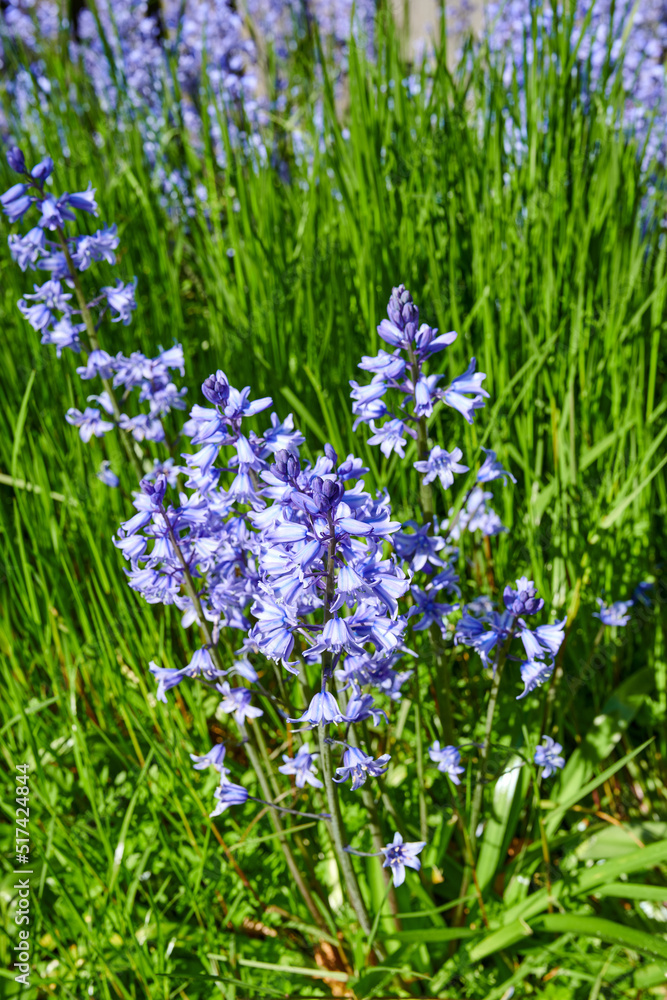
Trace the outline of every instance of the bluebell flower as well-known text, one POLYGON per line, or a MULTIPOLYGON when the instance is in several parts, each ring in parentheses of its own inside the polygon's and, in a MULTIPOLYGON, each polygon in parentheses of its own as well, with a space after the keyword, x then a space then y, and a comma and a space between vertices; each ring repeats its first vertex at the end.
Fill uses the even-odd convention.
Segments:
POLYGON ((362 460, 350 454, 346 459, 338 468, 337 473, 339 480, 344 481, 352 479, 359 479, 370 470, 363 465, 362 460))
POLYGON ((43 229, 34 227, 23 236, 11 234, 8 239, 8 243, 12 259, 16 262, 23 272, 29 267, 34 268, 41 255, 45 250, 45 235, 43 229))
POLYGON ((92 436, 101 437, 107 432, 114 428, 114 424, 102 418, 99 410, 88 407, 82 412, 75 408, 68 409, 64 417, 68 423, 79 428, 79 434, 82 441, 88 442, 92 436))
POLYGON ((459 540, 464 531, 474 532, 479 529, 485 537, 493 536, 506 531, 495 511, 487 505, 487 501, 492 499, 492 493, 484 492, 481 487, 476 486, 471 492, 465 507, 454 517, 454 507, 449 510, 450 521, 446 526, 448 535, 448 539, 455 541, 459 540))
POLYGON ((154 661, 150 661, 149 666, 150 671, 158 682, 158 688, 156 694, 157 700, 167 704, 166 692, 181 683, 185 675, 184 669, 168 668, 163 668, 157 665, 154 661))
POLYGON ((229 773, 227 768, 224 767, 224 761, 226 752, 225 743, 218 743, 209 751, 205 755, 199 756, 191 753, 190 757, 193 762, 194 769, 201 770, 212 766, 222 774, 229 773))
POLYGON ((41 217, 38 223, 40 227, 53 231, 59 229, 63 229, 67 221, 75 221, 76 217, 72 211, 68 208, 68 196, 65 194, 57 198, 49 193, 39 204, 41 211, 41 217))
POLYGON ((395 888, 402 885, 405 879, 405 870, 406 866, 416 870, 421 869, 421 862, 417 855, 426 847, 426 842, 414 842, 404 843, 401 834, 397 831, 394 836, 393 842, 382 848, 382 853, 386 856, 382 867, 390 867, 395 888))
POLYGON ((343 650, 358 652, 362 652, 363 648, 357 640, 354 633, 350 627, 347 619, 334 614, 324 625, 319 641, 311 648, 310 653, 319 652, 329 650, 335 653, 339 653, 343 650))
POLYGON ((263 397, 252 401, 249 399, 250 391, 250 387, 246 387, 242 390, 238 390, 230 386, 229 391, 229 398, 223 409, 225 416, 231 420, 238 420, 244 417, 249 417, 261 412, 273 403, 272 397, 263 397))
POLYGON ((461 757, 458 748, 454 746, 445 746, 441 748, 439 741, 435 740, 429 748, 429 757, 436 764, 439 771, 448 775, 454 784, 459 785, 460 781, 459 775, 465 772, 465 768, 460 763, 461 757))
POLYGON ((216 405, 224 407, 227 403, 229 398, 229 383, 225 374, 221 369, 215 373, 207 377, 202 385, 202 391, 205 397, 211 402, 216 405))
POLYGON ((129 417, 126 413, 122 413, 118 424, 121 429, 131 434, 136 441, 140 442, 144 440, 160 442, 165 440, 164 427, 159 419, 152 419, 146 414, 140 413, 133 417, 129 417))
POLYGON ((112 488, 117 488, 120 482, 119 478, 113 471, 108 460, 103 461, 99 470, 96 474, 97 478, 106 485, 112 488))
POLYGON ((607 606, 602 598, 596 598, 597 602, 600 608, 599 612, 594 612, 593 616, 599 618, 604 625, 621 627, 626 625, 630 618, 629 609, 634 605, 634 601, 630 600, 626 602, 619 601, 607 606))
POLYGON ((364 784, 369 776, 378 777, 386 772, 388 763, 391 758, 389 754, 383 754, 375 760, 356 747, 348 747, 343 756, 343 766, 337 768, 336 772, 339 777, 334 777, 334 782, 341 783, 351 778, 352 784, 352 790, 356 790, 364 784))
POLYGON ((529 659, 544 657, 545 653, 549 653, 552 657, 556 656, 562 644, 564 636, 564 629, 567 619, 563 618, 560 622, 538 626, 534 631, 523 626, 519 634, 529 659))
MULTIPOLYGON (((406 368, 406 362, 400 355, 400 351, 395 351, 391 353, 380 350, 377 356, 372 357, 368 356, 362 356, 362 360, 357 366, 363 370, 369 371, 381 376, 384 379, 398 380, 404 375, 406 368)), ((353 394, 352 398, 356 398, 353 394)))
POLYGON ((462 456, 462 451, 457 446, 451 453, 437 445, 431 450, 427 460, 414 462, 414 466, 417 471, 424 474, 423 484, 428 484, 438 477, 444 489, 451 487, 454 481, 454 473, 463 473, 469 471, 469 467, 458 463, 462 456))
POLYGON ((166 492, 167 485, 166 478, 162 476, 158 476, 154 481, 146 478, 141 480, 140 487, 142 494, 146 497, 148 502, 153 509, 157 510, 161 508, 166 492))
POLYGON ((641 581, 636 587, 633 593, 633 599, 647 607, 651 607, 651 594, 654 588, 654 584, 649 581, 641 581))
POLYGON ((438 554, 446 545, 445 540, 437 534, 430 534, 431 522, 419 526, 413 521, 406 521, 403 527, 410 527, 415 529, 412 533, 400 532, 393 536, 394 549, 399 557, 411 562, 412 569, 416 572, 422 570, 430 573, 435 569, 440 569, 444 564, 442 559, 438 554))
POLYGON ((437 374, 427 376, 422 374, 417 381, 416 385, 413 386, 412 382, 407 382, 405 388, 413 391, 415 400, 414 411, 415 415, 419 417, 428 417, 432 415, 434 402, 441 398, 437 388, 437 383, 444 376, 437 374))
POLYGON ((153 459, 153 468, 150 472, 146 474, 146 479, 153 480, 159 475, 164 475, 170 487, 176 488, 178 480, 178 475, 182 473, 182 468, 175 464, 174 458, 169 458, 164 460, 158 459, 153 459))
POLYGON ((20 148, 13 146, 7 152, 6 156, 8 164, 12 170, 18 173, 26 173, 26 164, 24 155, 20 148))
MULTIPOLYGON (((452 565, 449 565, 433 576, 430 589, 437 591, 444 590, 457 596, 461 597, 461 592, 458 584, 459 576, 455 571, 452 565)), ((455 549, 455 554, 459 551, 455 549)))
POLYGON ((485 404, 484 400, 489 397, 489 393, 481 387, 481 383, 487 376, 483 373, 476 373, 476 360, 473 356, 466 372, 454 379, 449 387, 443 391, 443 399, 446 404, 458 410, 471 425, 473 421, 473 414, 476 409, 483 408, 485 404))
POLYGON ((534 763, 539 767, 543 767, 542 774, 542 778, 548 778, 558 769, 562 769, 565 765, 565 759, 560 754, 563 748, 560 744, 554 741, 552 737, 544 736, 542 738, 545 742, 544 746, 540 745, 536 748, 534 756, 534 763))
POLYGON ((95 191, 89 183, 88 187, 86 191, 65 195, 69 204, 74 208, 96 216, 98 213, 98 208, 95 199, 95 191))
POLYGON ((77 239, 75 248, 71 255, 73 262, 79 271, 86 271, 94 262, 103 260, 112 265, 117 261, 115 251, 119 244, 116 224, 109 228, 105 226, 103 230, 99 230, 91 236, 85 235, 77 239))
POLYGON ((54 163, 52 158, 47 155, 44 159, 37 163, 31 170, 31 177, 43 187, 44 181, 52 174, 54 167, 54 163))
POLYGON ((310 751, 308 742, 306 742, 299 749, 295 757, 291 758, 287 753, 283 755, 284 764, 278 767, 278 771, 286 775, 295 775, 295 783, 298 788, 303 788, 306 783, 315 788, 322 788, 323 784, 321 780, 316 777, 316 770, 314 764, 314 758, 310 751))
POLYGON ((228 681, 224 681, 221 685, 217 685, 219 692, 224 696, 219 706, 221 711, 234 714, 234 718, 239 724, 243 724, 247 718, 257 718, 264 714, 262 710, 251 705, 251 692, 246 688, 236 688, 232 689, 228 681))
POLYGON ((259 648, 269 660, 280 660, 286 667, 294 645, 293 629, 297 626, 297 618, 293 610, 286 606, 280 606, 269 600, 262 600, 261 605, 258 601, 252 608, 252 613, 258 619, 249 636, 256 642, 259 648))
POLYGON ((485 453, 486 457, 477 474, 477 481, 485 483, 498 479, 498 478, 509 479, 516 484, 516 478, 509 472, 504 469, 499 461, 497 461, 495 451, 483 448, 481 450, 485 453))
POLYGON ((62 350, 67 348, 72 350, 77 354, 81 349, 80 334, 85 328, 84 324, 73 325, 68 316, 63 316, 60 320, 53 325, 50 329, 42 329, 41 344, 51 344, 55 346, 57 357, 61 358, 62 350))
POLYGON ((131 320, 131 312, 136 309, 135 292, 137 281, 135 277, 132 282, 123 283, 119 278, 115 286, 105 286, 101 288, 101 292, 106 295, 108 304, 114 314, 111 318, 113 322, 121 322, 127 326, 131 320))
POLYGON ((36 268, 42 270, 50 272, 51 278, 59 281, 71 278, 70 268, 64 253, 60 251, 55 251, 50 253, 45 252, 36 263, 36 268))
POLYGON ((217 800, 217 804, 209 816, 213 818, 221 814, 232 806, 239 805, 243 805, 247 800, 249 796, 248 792, 243 786, 237 785, 226 780, 226 776, 223 774, 221 783, 214 792, 214 796, 217 800))
POLYGON ((415 337, 414 346, 415 352, 421 359, 425 359, 452 344, 457 338, 457 333, 452 331, 436 336, 438 330, 430 327, 426 324, 422 324, 419 328, 415 337))
POLYGON ((353 424, 354 431, 362 421, 370 424, 375 420, 379 420, 389 412, 383 398, 387 390, 387 385, 382 375, 374 377, 369 385, 361 386, 355 381, 349 381, 352 388, 351 396, 354 401, 352 411, 356 418, 353 424))
POLYGON ((322 724, 337 723, 347 720, 341 712, 334 696, 330 692, 322 691, 313 697, 308 708, 300 717, 287 719, 290 723, 306 722, 312 727, 322 724))
POLYGON ((34 293, 26 294, 17 304, 19 309, 35 330, 42 330, 54 321, 56 311, 60 311, 68 315, 70 310, 69 303, 72 297, 72 293, 64 292, 59 280, 50 279, 40 286, 34 285, 34 293), (24 300, 34 300, 35 305, 29 307, 24 300))
POLYGON ((533 615, 540 611, 544 605, 544 600, 537 597, 537 592, 533 581, 529 581, 525 576, 516 581, 516 591, 506 585, 503 595, 503 599, 505 606, 510 613, 516 616, 533 615))
POLYGON ((194 653, 186 669, 186 673, 188 677, 201 677, 207 680, 214 680, 221 675, 215 666, 208 647, 199 647, 194 653))
MULTIPOLYGON (((378 725, 382 717, 387 722, 387 716, 383 709, 376 709, 373 696, 369 693, 363 693, 356 683, 353 687, 353 695, 348 702, 345 711, 345 717, 348 722, 357 722, 372 718, 374 725, 378 725)), ((345 663, 349 662, 349 656, 345 663)))
POLYGON ((28 210, 35 199, 26 193, 28 189, 27 185, 21 183, 17 183, 0 196, 0 202, 11 224, 21 219, 28 210))
POLYGON ((403 435, 407 433, 414 437, 412 430, 399 418, 392 418, 379 427, 371 419, 370 424, 373 434, 368 440, 368 444, 374 444, 379 445, 382 452, 387 459, 394 450, 401 459, 405 457, 404 448, 407 441, 403 435))
POLYGON ((445 627, 445 619, 459 605, 451 605, 435 601, 436 589, 425 591, 413 584, 411 591, 416 603, 411 610, 414 614, 423 615, 418 624, 413 626, 413 631, 421 631, 429 628, 431 624, 436 624, 444 633, 445 627))
POLYGON ((521 678, 524 685, 524 691, 517 697, 517 701, 523 698, 528 694, 547 681, 552 676, 554 665, 552 661, 546 662, 540 659, 530 659, 521 663, 521 678))
POLYGON ((85 366, 79 367, 76 370, 82 380, 88 380, 99 376, 104 379, 109 379, 114 371, 114 362, 110 355, 105 351, 100 349, 94 349, 88 356, 87 361, 85 366))
POLYGON ((280 451, 286 451, 293 455, 298 455, 299 448, 305 441, 304 435, 294 428, 294 418, 291 414, 281 423, 276 413, 272 413, 270 418, 272 427, 262 433, 263 443, 261 457, 266 458, 269 453, 276 453, 280 451))

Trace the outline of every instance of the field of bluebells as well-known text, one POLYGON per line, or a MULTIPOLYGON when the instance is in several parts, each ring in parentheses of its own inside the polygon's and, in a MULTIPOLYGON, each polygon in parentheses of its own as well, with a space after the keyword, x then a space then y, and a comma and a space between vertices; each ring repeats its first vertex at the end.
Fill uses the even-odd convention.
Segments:
POLYGON ((295 997, 630 1000, 667 996, 667 395, 666 7, 661 1, 489 4, 480 37, 465 38, 466 6, 445 11, 431 39, 410 50, 385 5, 366 1, 87 0, 5 0, 0 9, 1 256, 0 600, 2 804, 2 997, 189 1000, 295 997), (30 864, 30 981, 16 982, 16 872, 30 864), (29 837, 16 841, 14 777, 19 764, 30 773, 29 837))

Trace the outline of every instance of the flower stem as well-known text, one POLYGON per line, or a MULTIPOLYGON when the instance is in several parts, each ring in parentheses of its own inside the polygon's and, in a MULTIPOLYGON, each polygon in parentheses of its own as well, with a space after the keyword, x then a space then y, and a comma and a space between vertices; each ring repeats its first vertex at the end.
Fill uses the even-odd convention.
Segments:
POLYGON ((427 812, 425 795, 424 772, 424 758, 422 723, 422 711, 419 672, 418 662, 415 666, 414 678, 415 698, 415 727, 417 771, 420 829, 420 836, 423 841, 428 840, 427 812))
MULTIPOLYGON (((371 925, 358 882, 349 854, 345 851, 346 843, 346 836, 341 815, 336 786, 333 782, 330 747, 325 738, 325 724, 321 722, 318 729, 320 752, 320 760, 328 805, 331 815, 331 832, 335 851, 348 896, 363 932, 368 936, 371 931, 371 925)), ((377 942, 374 949, 379 958, 383 958, 385 954, 379 955, 377 942)))
POLYGON ((505 649, 499 656, 494 675, 487 710, 484 739, 480 753, 479 773, 473 796, 472 806, 469 830, 472 842, 474 843, 475 833, 481 813, 484 786, 486 778, 491 736, 495 711, 505 659, 505 649))
POLYGON ((270 808, 286 814, 294 815, 300 817, 311 818, 320 821, 325 821, 331 818, 329 814, 317 814, 301 811, 280 806, 274 802, 265 800, 254 796, 248 796, 248 798, 270 808))
POLYGON ((436 684, 438 699, 438 711, 446 744, 454 745, 454 729, 449 660, 443 647, 441 631, 434 621, 429 630, 434 653, 436 684))
MULTIPOLYGON (((299 869, 296 863, 280 820, 274 809, 270 809, 269 816, 272 824, 277 835, 291 875, 306 905, 318 926, 323 930, 328 932, 327 924, 316 905, 299 869)), ((272 797, 271 790, 258 753, 252 741, 248 737, 245 724, 239 723, 239 728, 242 738, 246 739, 245 747, 252 766, 257 776, 264 799, 270 801, 272 797)))
MULTIPOLYGON (((477 828, 482 808, 484 786, 486 777, 494 715, 499 692, 501 678, 507 650, 511 642, 512 635, 499 655, 495 668, 489 702, 487 708, 484 741, 481 747, 479 772, 473 796, 469 829, 467 839, 470 849, 470 859, 465 869, 459 893, 460 898, 466 897, 472 876, 478 890, 475 868, 475 858, 476 852, 474 847, 477 828)), ((455 923, 458 924, 462 915, 463 903, 456 910, 455 923)))

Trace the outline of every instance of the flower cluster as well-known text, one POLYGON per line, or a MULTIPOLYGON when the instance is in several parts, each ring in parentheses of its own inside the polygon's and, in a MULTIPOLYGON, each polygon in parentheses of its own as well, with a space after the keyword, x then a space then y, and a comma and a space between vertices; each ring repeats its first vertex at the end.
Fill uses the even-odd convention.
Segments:
MULTIPOLYGON (((42 344, 55 346, 58 358, 66 348, 82 355, 84 364, 76 369, 83 382, 98 378, 103 382, 103 392, 87 396, 89 401, 99 405, 68 409, 66 420, 78 428, 82 441, 102 436, 116 426, 131 435, 135 441, 164 441, 165 435, 162 418, 173 409, 183 409, 186 389, 175 386, 170 373, 175 369, 184 374, 183 351, 179 344, 162 351, 152 360, 137 350, 128 356, 118 353, 113 356, 99 346, 98 332, 105 315, 114 323, 130 324, 135 304, 136 279, 101 287, 90 300, 83 295, 80 273, 88 271, 95 261, 114 265, 119 241, 116 226, 104 227, 92 234, 71 232, 68 227, 77 221, 76 211, 98 216, 94 189, 55 196, 44 188, 54 169, 52 158, 47 157, 29 170, 22 151, 13 146, 7 154, 8 164, 22 179, 0 197, 0 203, 11 224, 20 220, 30 211, 39 212, 38 223, 23 235, 11 234, 9 240, 10 254, 21 270, 46 271, 50 277, 18 301, 18 308, 32 327, 40 333, 42 344), (124 401, 134 389, 138 391, 138 403, 148 403, 148 411, 131 416, 120 411, 113 389, 121 389, 124 401)), ((118 478, 108 470, 101 478, 110 485, 117 485, 118 478)))
MULTIPOLYGON (((394 451, 403 459, 406 435, 417 439, 416 423, 422 418, 430 417, 437 402, 441 401, 460 412, 469 423, 473 422, 475 410, 484 406, 489 394, 482 387, 484 373, 476 373, 476 361, 473 357, 466 372, 456 378, 445 389, 439 386, 442 375, 425 373, 424 365, 434 355, 453 343, 458 335, 454 332, 440 334, 425 323, 419 324, 419 310, 405 286, 394 287, 387 309, 389 318, 383 319, 377 329, 380 337, 393 348, 392 352, 381 350, 377 356, 364 356, 357 367, 372 374, 371 383, 364 385, 351 381, 355 428, 361 423, 368 423, 374 433, 368 443, 379 445, 386 458, 394 451), (401 414, 389 410, 384 396, 392 389, 401 398, 398 408, 401 414)), ((418 470, 426 475, 428 482, 438 477, 445 489, 453 484, 453 473, 467 472, 468 468, 459 464, 462 453, 457 447, 450 453, 437 445, 424 460, 415 464, 418 470)))
MULTIPOLYGON (((609 92, 620 75, 625 98, 623 125, 635 133, 647 165, 655 156, 663 165, 667 156, 667 100, 665 88, 664 57, 667 46, 667 17, 663 0, 644 0, 638 5, 631 0, 579 0, 571 30, 570 45, 580 67, 585 96, 591 93, 604 82, 609 92)), ((500 65, 505 85, 510 88, 516 74, 522 122, 525 122, 524 59, 530 66, 546 46, 545 40, 554 28, 554 10, 549 3, 538 0, 496 0, 485 7, 485 39, 500 65)), ((508 132, 520 147, 524 141, 524 129, 517 136, 508 113, 508 132)))
MULTIPOLYGON (((10 120, 6 120, 0 103, 0 129, 11 135, 15 123, 35 114, 36 103, 47 116, 60 86, 47 78, 40 55, 57 39, 69 38, 69 59, 83 67, 104 114, 115 118, 120 131, 131 121, 141 136, 144 153, 162 206, 175 217, 192 216, 206 207, 207 187, 194 181, 186 165, 171 160, 162 138, 167 130, 183 125, 189 143, 202 152, 208 141, 219 166, 227 166, 227 142, 248 157, 266 162, 271 153, 265 142, 267 127, 297 99, 311 98, 290 81, 288 62, 297 45, 313 38, 316 27, 336 80, 346 77, 351 34, 371 52, 376 8, 374 0, 305 0, 297 5, 275 0, 164 0, 158 5, 142 0, 98 0, 93 7, 78 3, 66 17, 57 0, 11 0, 0 7, 0 66, 6 71, 1 87, 7 92, 10 120), (31 70, 9 71, 9 51, 14 43, 32 53, 31 70)), ((310 138, 304 130, 289 131, 295 153, 312 152, 310 138)))
POLYGON ((516 590, 507 585, 503 594, 504 609, 498 612, 490 601, 480 608, 480 602, 475 601, 464 607, 461 619, 457 625, 455 641, 473 648, 479 655, 484 665, 492 667, 495 672, 498 659, 503 652, 511 659, 518 659, 509 653, 513 639, 521 639, 526 657, 520 661, 521 678, 524 684, 524 691, 517 697, 522 698, 549 679, 553 671, 554 661, 563 641, 566 618, 551 624, 545 624, 530 628, 525 619, 534 616, 544 608, 544 600, 538 597, 534 582, 522 577, 516 581, 516 590))

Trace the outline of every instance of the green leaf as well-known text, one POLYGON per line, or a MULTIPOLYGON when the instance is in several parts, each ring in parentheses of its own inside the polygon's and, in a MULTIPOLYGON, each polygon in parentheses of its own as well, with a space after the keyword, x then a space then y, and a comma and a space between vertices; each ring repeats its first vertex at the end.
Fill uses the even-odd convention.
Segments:
POLYGON ((634 950, 653 958, 667 959, 667 940, 604 918, 581 916, 575 914, 565 913, 563 914, 548 914, 536 919, 533 924, 533 931, 545 931, 557 933, 574 933, 587 937, 596 938, 634 950))
POLYGON ((630 761, 637 756, 654 740, 653 736, 637 748, 617 761, 579 788, 572 792, 566 797, 559 800, 555 805, 555 809, 549 816, 545 824, 545 828, 548 836, 553 835, 558 828, 566 811, 588 795, 601 784, 616 773, 630 761))

